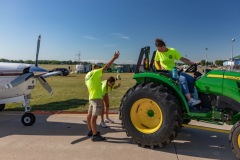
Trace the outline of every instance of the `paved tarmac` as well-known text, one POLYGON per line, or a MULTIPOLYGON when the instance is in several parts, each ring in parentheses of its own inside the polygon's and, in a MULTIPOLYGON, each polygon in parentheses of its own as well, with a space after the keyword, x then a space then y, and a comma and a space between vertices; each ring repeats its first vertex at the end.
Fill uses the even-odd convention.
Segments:
MULTIPOLYGON (((20 121, 23 112, 10 112, 4 111, 0 113, 0 160, 135 160, 133 159, 142 160, 232 160, 236 159, 234 154, 231 150, 228 138, 228 134, 224 133, 209 131, 186 127, 183 127, 177 138, 170 144, 163 148, 152 149, 139 147, 131 141, 131 138, 126 136, 125 132, 121 127, 117 114, 110 116, 117 123, 111 124, 110 123, 108 128, 104 129, 98 126, 98 130, 108 139, 104 142, 93 142, 86 135, 88 131, 85 119, 86 119, 86 114, 54 114, 50 115, 44 114, 36 114, 36 122, 33 126, 27 127, 22 125, 20 121)), ((224 125, 217 128, 230 130, 231 126, 226 126, 224 125)), ((192 124, 200 124, 193 121, 192 124)), ((98 117, 98 125, 100 119, 98 117)))

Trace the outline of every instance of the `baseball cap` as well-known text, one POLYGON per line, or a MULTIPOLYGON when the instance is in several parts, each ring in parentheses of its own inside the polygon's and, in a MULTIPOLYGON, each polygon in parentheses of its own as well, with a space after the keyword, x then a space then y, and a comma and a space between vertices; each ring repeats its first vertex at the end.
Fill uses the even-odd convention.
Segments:
POLYGON ((101 66, 95 63, 93 63, 92 66, 92 68, 98 67, 101 68, 101 66))

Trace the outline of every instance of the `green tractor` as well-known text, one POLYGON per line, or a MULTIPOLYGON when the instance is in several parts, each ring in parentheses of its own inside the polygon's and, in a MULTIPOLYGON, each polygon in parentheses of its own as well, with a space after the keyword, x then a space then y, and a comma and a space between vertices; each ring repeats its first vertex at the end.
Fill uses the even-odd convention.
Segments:
POLYGON ((204 75, 197 71, 197 65, 190 66, 185 72, 193 73, 196 80, 195 85, 198 93, 197 95, 201 102, 198 106, 199 110, 191 111, 186 99, 182 92, 180 84, 170 76, 169 72, 164 70, 156 70, 154 67, 154 61, 155 53, 154 51, 150 62, 149 58, 150 52, 150 47, 144 47, 141 50, 133 78, 136 80, 136 85, 129 89, 122 98, 119 110, 119 117, 122 122, 122 127, 126 130, 127 136, 130 136, 139 146, 143 147, 147 146, 153 149, 155 147, 162 147, 168 144, 175 139, 182 127, 182 124, 186 124, 193 120, 205 122, 218 125, 222 125, 225 123, 233 126, 230 133, 229 138, 231 146, 237 157, 240 158, 240 77, 240 73, 238 72, 219 70, 206 70, 204 75))

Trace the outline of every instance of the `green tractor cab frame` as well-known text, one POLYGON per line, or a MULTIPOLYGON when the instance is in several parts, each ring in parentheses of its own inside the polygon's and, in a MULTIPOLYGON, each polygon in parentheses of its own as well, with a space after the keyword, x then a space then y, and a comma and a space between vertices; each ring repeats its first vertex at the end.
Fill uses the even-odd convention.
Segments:
POLYGON ((240 157, 240 77, 240 73, 231 71, 219 70, 210 70, 203 75, 197 71, 197 65, 190 66, 185 72, 193 73, 196 80, 195 83, 199 98, 202 102, 197 106, 199 110, 191 112, 186 99, 182 92, 181 86, 178 80, 174 80, 166 70, 157 70, 154 66, 154 59, 156 52, 154 50, 151 60, 149 59, 150 53, 150 47, 148 46, 141 49, 137 64, 133 78, 136 80, 136 84, 126 92, 121 101, 119 109, 120 112, 119 117, 122 121, 122 125, 128 136, 132 137, 135 142, 142 147, 147 146, 153 148, 157 146, 162 147, 173 141, 182 127, 182 124, 186 124, 193 120, 220 125, 226 124, 233 125, 229 138, 231 146, 237 157, 240 157))

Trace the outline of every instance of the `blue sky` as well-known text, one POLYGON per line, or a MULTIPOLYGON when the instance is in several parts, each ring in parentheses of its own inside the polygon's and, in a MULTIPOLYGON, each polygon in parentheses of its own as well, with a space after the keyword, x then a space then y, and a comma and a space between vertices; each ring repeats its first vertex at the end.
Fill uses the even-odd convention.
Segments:
POLYGON ((37 40, 38 35, 41 34, 42 38, 39 59, 44 60, 77 60, 77 54, 81 52, 81 60, 95 62, 107 62, 112 58, 114 51, 119 50, 121 54, 117 63, 136 63, 139 55, 140 49, 145 46, 151 46, 151 53, 155 50, 154 41, 157 38, 162 38, 166 43, 168 47, 176 48, 183 56, 195 61, 199 61, 205 59, 207 51, 208 61, 222 60, 231 58, 232 45, 233 44, 233 56, 240 55, 240 0, 0 0, 0 58, 19 60, 35 60, 37 40), (237 40, 232 43, 232 38, 237 40), (208 47, 208 51, 204 50, 208 47))

